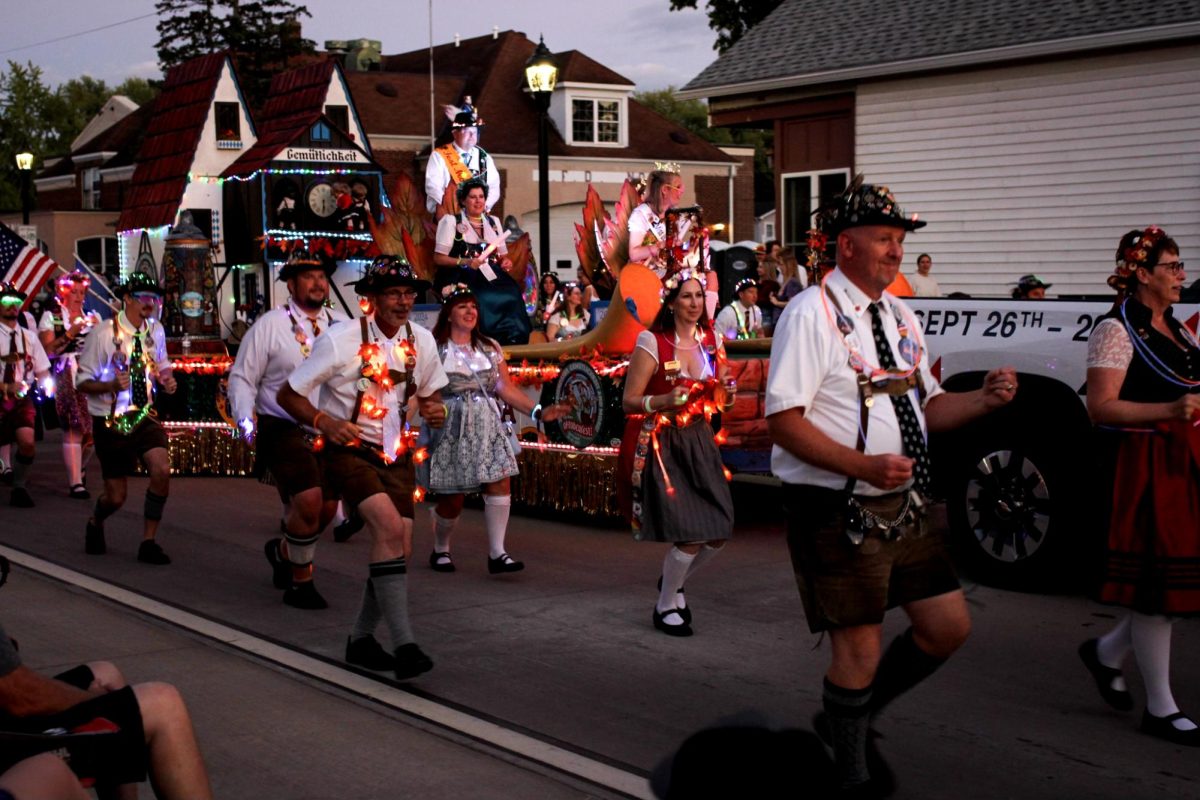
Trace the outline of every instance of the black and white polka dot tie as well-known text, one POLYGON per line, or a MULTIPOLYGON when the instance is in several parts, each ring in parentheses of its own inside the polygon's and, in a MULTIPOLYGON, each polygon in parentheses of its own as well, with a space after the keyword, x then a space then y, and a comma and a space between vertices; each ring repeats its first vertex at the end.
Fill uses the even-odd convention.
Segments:
MULTIPOLYGON (((892 395, 891 399, 900 427, 905 454, 914 460, 913 471, 915 488, 923 495, 929 496, 931 483, 928 453, 923 431, 911 401, 911 392, 900 396, 892 395)), ((869 307, 872 319, 872 331, 880 366, 886 369, 892 369, 898 366, 883 329, 882 320, 878 304, 872 303, 869 307)))

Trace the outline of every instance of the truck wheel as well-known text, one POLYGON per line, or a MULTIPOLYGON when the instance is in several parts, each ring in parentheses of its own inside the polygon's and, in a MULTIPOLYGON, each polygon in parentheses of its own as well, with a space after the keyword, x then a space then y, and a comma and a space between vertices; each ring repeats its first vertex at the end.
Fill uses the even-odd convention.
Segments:
POLYGON ((1071 551, 1072 523, 1067 519, 1074 491, 1066 471, 1046 441, 1023 437, 989 435, 961 450, 949 489, 947 502, 950 525, 967 573, 986 583, 1009 588, 1042 589, 1055 579, 1061 589, 1062 579, 1057 569, 1064 555, 1071 551))

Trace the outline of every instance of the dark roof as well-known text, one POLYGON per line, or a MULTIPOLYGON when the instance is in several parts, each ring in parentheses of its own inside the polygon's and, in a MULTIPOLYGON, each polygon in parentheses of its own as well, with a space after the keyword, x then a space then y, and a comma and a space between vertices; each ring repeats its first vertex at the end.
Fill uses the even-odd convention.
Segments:
MULTIPOLYGON (((447 123, 440 107, 461 102, 463 95, 471 95, 486 125, 481 132, 481 145, 491 153, 536 155, 538 115, 533 101, 524 89, 524 66, 537 45, 520 32, 506 31, 498 34, 435 47, 437 125, 439 133, 447 123)), ((349 83, 367 134, 428 135, 429 49, 383 57, 382 72, 350 74, 349 83), (386 95, 378 90, 384 84, 388 87, 386 95)), ((571 146, 552 126, 549 137, 550 155, 615 159, 735 162, 734 158, 683 127, 630 99, 628 124, 629 142, 625 148, 571 146)), ((631 87, 634 83, 576 50, 554 55, 560 66, 560 81, 631 87)))
MULTIPOLYGON (((1145 38, 1160 40, 1167 34, 1147 29, 1200 21, 1200 0, 911 0, 883 5, 873 0, 787 0, 683 88, 689 91, 811 75, 815 84, 824 73, 1026 45, 1046 44, 1107 35, 1136 37, 1136 31, 1146 31, 1145 38)), ((898 73, 921 68, 914 65, 894 70, 898 73)))
POLYGON ((74 174, 76 167, 71 157, 103 152, 112 152, 116 154, 99 166, 103 169, 125 166, 133 163, 145 135, 146 127, 151 115, 152 103, 136 109, 73 150, 71 155, 61 159, 52 166, 39 172, 38 179, 74 174))
MULTIPOLYGON (((319 108, 304 115, 290 114, 285 118, 277 120, 274 125, 260 127, 259 135, 254 145, 222 172, 222 177, 245 176, 267 167, 280 151, 294 144, 317 120, 322 120, 333 129, 340 130, 319 108)), ((379 167, 369 153, 358 143, 352 143, 370 159, 369 166, 379 167)), ((349 140, 350 132, 341 131, 349 140)))
MULTIPOLYGON (((364 130, 368 136, 385 135, 428 137, 430 123, 428 111, 429 77, 426 73, 348 72, 345 76, 364 130), (421 98, 419 105, 414 105, 415 98, 421 98)), ((448 104, 462 97, 465 78, 457 76, 435 77, 435 96, 441 104, 448 104)), ((439 109, 435 123, 439 131, 446 120, 439 109)))
POLYGON ((117 227, 118 231, 172 224, 187 185, 188 175, 222 70, 228 58, 225 52, 197 57, 169 70, 162 91, 154 102, 145 138, 138 152, 135 171, 117 227))

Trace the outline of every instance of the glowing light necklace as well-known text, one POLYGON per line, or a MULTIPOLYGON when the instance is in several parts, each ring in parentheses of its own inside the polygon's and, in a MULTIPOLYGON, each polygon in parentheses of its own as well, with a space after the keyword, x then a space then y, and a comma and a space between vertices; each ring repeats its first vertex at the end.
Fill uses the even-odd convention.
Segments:
MULTIPOLYGON (((906 370, 894 369, 890 370, 869 363, 855 345, 851 343, 846 332, 838 324, 829 306, 828 293, 826 286, 827 276, 821 279, 820 290, 821 302, 827 320, 850 354, 849 362, 852 369, 860 373, 867 372, 872 380, 897 380, 906 379, 915 374, 924 355, 924 349, 917 336, 913 339, 916 349, 913 358, 909 359, 911 366, 906 370)), ((905 314, 905 320, 897 320, 898 331, 902 340, 908 338, 908 329, 917 330, 912 320, 905 314)))

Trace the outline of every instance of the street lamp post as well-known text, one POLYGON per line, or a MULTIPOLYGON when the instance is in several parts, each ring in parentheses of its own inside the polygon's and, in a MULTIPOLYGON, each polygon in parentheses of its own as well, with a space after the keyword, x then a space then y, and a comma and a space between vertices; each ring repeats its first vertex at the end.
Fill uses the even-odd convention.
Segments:
POLYGON ((31 199, 31 175, 34 156, 29 152, 21 152, 16 155, 16 163, 21 176, 21 187, 22 217, 23 225, 29 225, 30 221, 31 199))
POLYGON ((558 68, 553 56, 544 43, 544 39, 540 35, 538 44, 525 67, 527 86, 535 101, 539 112, 538 141, 539 264, 542 275, 550 271, 550 254, 548 156, 548 138, 549 120, 548 113, 551 97, 557 80, 558 68))

